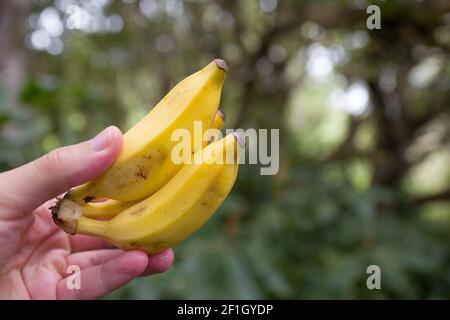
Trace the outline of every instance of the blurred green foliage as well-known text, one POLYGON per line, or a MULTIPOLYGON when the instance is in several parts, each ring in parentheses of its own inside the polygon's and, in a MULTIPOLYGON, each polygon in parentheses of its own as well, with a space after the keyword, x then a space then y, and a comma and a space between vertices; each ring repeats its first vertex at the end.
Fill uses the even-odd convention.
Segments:
POLYGON ((165 274, 137 280, 106 298, 152 299, 157 298, 304 298, 450 298, 450 134, 450 5, 445 1, 332 1, 258 0, 240 1, 119 0, 65 1, 36 0, 1 2, 0 18, 6 31, 0 39, 4 51, 0 56, 0 169, 5 170, 22 164, 54 148, 90 138, 104 127, 114 123, 125 131, 139 119, 178 81, 217 57, 226 58, 231 72, 223 90, 222 104, 227 114, 226 128, 280 128, 280 172, 274 176, 261 176, 256 165, 243 165, 233 192, 211 221, 190 239, 175 249, 175 266, 165 274), (369 4, 379 4, 382 14, 382 30, 368 30, 366 9, 369 4), (373 264, 380 266, 382 290, 367 290, 367 267, 373 264))

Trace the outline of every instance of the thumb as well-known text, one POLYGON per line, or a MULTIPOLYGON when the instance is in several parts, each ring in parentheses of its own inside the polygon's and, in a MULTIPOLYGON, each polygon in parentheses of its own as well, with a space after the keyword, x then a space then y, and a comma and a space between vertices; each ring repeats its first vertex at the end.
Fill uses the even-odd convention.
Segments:
POLYGON ((45 202, 57 196, 73 187, 95 178, 105 171, 112 163, 119 153, 122 145, 122 134, 118 128, 112 126, 105 129, 94 138, 85 142, 56 149, 34 161, 16 169, 0 174, 0 187, 3 193, 7 193, 6 199, 0 199, 3 202, 8 201, 9 208, 16 208, 25 213, 30 212, 45 202))

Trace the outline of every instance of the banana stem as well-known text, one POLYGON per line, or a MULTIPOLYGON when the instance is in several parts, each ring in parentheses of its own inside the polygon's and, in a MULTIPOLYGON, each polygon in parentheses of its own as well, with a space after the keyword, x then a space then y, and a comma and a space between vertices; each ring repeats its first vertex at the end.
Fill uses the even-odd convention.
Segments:
POLYGON ((99 236, 103 238, 105 238, 107 234, 109 223, 108 221, 98 220, 92 219, 85 216, 81 216, 78 221, 76 233, 93 236, 99 236))

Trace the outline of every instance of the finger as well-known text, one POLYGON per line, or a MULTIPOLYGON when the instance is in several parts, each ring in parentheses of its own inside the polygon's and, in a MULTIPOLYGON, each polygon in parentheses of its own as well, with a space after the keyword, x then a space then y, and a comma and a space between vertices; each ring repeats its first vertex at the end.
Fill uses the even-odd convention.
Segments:
POLYGON ((142 276, 148 276, 153 274, 160 273, 167 271, 171 266, 173 262, 174 258, 174 254, 172 249, 169 249, 153 255, 149 255, 147 267, 141 275, 142 276))
POLYGON ((94 250, 82 252, 75 253, 70 255, 67 259, 68 265, 74 265, 78 266, 81 270, 88 268, 105 263, 115 258, 116 258, 124 253, 124 251, 120 249, 102 249, 100 250, 94 250))
POLYGON ((108 127, 91 140, 78 144, 57 149, 28 164, 13 170, 3 173, 0 177, 0 188, 8 190, 14 205, 18 206, 24 212, 30 212, 46 201, 74 187, 94 178, 104 172, 117 156, 120 151, 122 144, 122 135, 119 129, 115 127, 108 127))
POLYGON ((59 299, 94 299, 99 298, 111 292, 128 283, 143 273, 148 263, 148 257, 146 253, 141 251, 128 251, 115 258, 105 263, 82 270, 79 274, 80 280, 80 289, 69 289, 68 282, 73 275, 59 281, 57 288, 57 295, 59 299))
POLYGON ((70 241, 71 249, 72 253, 80 252, 84 251, 102 249, 108 249, 115 248, 115 246, 104 240, 89 236, 81 235, 73 235, 75 236, 70 236, 70 241))

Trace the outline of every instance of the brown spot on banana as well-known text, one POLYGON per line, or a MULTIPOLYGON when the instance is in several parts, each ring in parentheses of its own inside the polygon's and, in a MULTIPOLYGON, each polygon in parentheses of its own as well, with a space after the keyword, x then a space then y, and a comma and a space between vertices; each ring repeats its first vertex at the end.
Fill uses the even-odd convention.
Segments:
POLYGON ((147 206, 142 206, 138 208, 134 211, 130 213, 130 215, 137 216, 141 215, 147 208, 147 206))
POLYGON ((147 178, 147 170, 142 166, 138 165, 138 169, 135 175, 137 176, 135 177, 146 180, 147 178))
POLYGON ((83 201, 86 203, 88 203, 92 201, 93 199, 94 201, 94 197, 92 196, 87 196, 83 198, 83 201))

